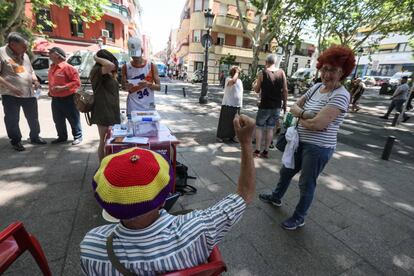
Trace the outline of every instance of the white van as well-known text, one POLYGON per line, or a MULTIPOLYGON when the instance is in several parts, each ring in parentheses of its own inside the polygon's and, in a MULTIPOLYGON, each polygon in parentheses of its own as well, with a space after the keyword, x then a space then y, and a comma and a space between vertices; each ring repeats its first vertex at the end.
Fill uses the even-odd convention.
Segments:
MULTIPOLYGON (((52 62, 48 56, 38 56, 33 60, 32 65, 33 68, 37 78, 41 83, 47 83, 48 81, 48 74, 49 68, 52 63, 52 62)), ((70 56, 67 60, 67 62, 79 70, 79 66, 80 66, 82 61, 79 57, 70 56)))
MULTIPOLYGON (((95 63, 94 58, 95 52, 87 50, 80 50, 75 52, 74 52, 72 56, 68 59, 68 63, 72 64, 74 66, 78 69, 79 75, 82 83, 89 82, 89 78, 90 72, 95 63)), ((118 81, 121 82, 121 71, 122 65, 130 61, 129 55, 125 52, 119 52, 115 53, 111 53, 117 58, 119 64, 118 71, 118 81)))

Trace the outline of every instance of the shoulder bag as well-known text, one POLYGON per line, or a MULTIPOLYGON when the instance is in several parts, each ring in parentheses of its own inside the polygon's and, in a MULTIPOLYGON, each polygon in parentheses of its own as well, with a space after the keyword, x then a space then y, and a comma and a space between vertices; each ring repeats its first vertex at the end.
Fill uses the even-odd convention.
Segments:
MULTIPOLYGON (((279 151, 284 152, 285 149, 287 144, 286 135, 285 137, 287 129, 290 126, 286 127, 285 127, 283 131, 279 134, 277 138, 275 147, 279 150, 279 151)), ((322 83, 313 91, 308 100, 310 100, 312 97, 320 87, 321 87, 322 83)), ((296 128, 297 128, 299 121, 298 119, 296 123, 296 128)))
POLYGON ((88 79, 78 90, 74 95, 74 100, 75 106, 79 112, 83 113, 85 114, 85 118, 88 125, 91 125, 90 121, 91 117, 90 112, 92 111, 94 104, 94 93, 86 88, 89 78, 88 79))

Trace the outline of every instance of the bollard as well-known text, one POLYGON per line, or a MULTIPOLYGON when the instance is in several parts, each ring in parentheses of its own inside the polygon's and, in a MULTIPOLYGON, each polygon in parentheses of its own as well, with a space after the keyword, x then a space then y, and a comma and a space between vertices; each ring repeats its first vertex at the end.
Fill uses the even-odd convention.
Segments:
POLYGON ((168 87, 169 86, 165 85, 165 94, 167 94, 168 87))
POLYGON ((401 114, 397 112, 397 113, 394 114, 394 117, 392 122, 392 126, 396 126, 400 115, 401 114))
POLYGON ((182 88, 183 92, 183 97, 186 97, 186 92, 184 87, 182 88))
POLYGON ((395 136, 388 136, 381 158, 384 160, 389 160, 389 159, 392 149, 395 139, 396 139, 395 136))

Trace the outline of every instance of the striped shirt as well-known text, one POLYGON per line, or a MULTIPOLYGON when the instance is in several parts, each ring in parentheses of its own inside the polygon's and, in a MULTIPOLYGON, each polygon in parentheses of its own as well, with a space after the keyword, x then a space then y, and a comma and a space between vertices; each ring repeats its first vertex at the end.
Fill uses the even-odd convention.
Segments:
POLYGON ((345 117, 349 105, 350 95, 346 89, 342 86, 328 93, 320 93, 320 89, 323 85, 318 88, 315 87, 320 85, 318 83, 305 93, 306 102, 303 109, 317 113, 324 107, 327 106, 338 108, 341 112, 336 119, 331 122, 325 130, 319 131, 310 130, 300 125, 298 127, 299 138, 300 142, 304 142, 328 148, 335 148, 337 140, 337 132, 345 117), (318 90, 313 94, 314 89, 318 90), (310 99, 309 98, 312 95, 310 99))
POLYGON ((160 217, 150 226, 144 229, 132 230, 125 227, 121 223, 101 226, 93 229, 87 233, 81 244, 81 267, 84 275, 121 275, 112 265, 107 256, 106 245, 107 237, 114 231, 113 247, 116 255, 124 266, 138 275, 153 275, 170 271, 175 271, 196 266, 206 262, 214 246, 221 241, 233 225, 239 221, 246 207, 245 201, 239 195, 231 194, 210 208, 203 210, 197 210, 184 215, 174 216, 169 214, 164 210, 160 210, 160 217))

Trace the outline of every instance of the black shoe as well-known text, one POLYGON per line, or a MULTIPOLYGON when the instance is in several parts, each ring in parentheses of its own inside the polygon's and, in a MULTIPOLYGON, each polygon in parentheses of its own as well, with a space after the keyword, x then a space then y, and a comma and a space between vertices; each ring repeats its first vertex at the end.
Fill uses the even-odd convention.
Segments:
POLYGON ((52 141, 51 140, 51 144, 55 144, 62 143, 67 141, 67 139, 61 138, 60 137, 56 139, 52 141))
POLYGON ((20 143, 22 142, 18 142, 13 144, 12 145, 13 149, 17 151, 24 151, 25 149, 25 147, 20 143))
POLYGON ((34 139, 30 139, 30 143, 32 144, 43 145, 48 143, 43 139, 40 137, 34 139))
POLYGON ((269 146, 270 149, 274 149, 275 147, 273 141, 271 141, 271 144, 269 146))
POLYGON ((304 220, 305 219, 301 218, 290 217, 281 223, 282 228, 286 229, 287 230, 295 230, 299 228, 304 226, 305 224, 304 220))
POLYGON ((80 144, 83 140, 82 138, 77 138, 73 140, 72 145, 76 145, 80 144))
POLYGON ((404 122, 405 122, 409 120, 411 118, 407 116, 408 117, 406 117, 401 121, 404 122))
POLYGON ((388 116, 383 115, 385 116, 381 116, 378 118, 384 119, 388 119, 388 116))
POLYGON ((277 199, 276 199, 270 194, 259 194, 259 199, 264 202, 269 203, 275 206, 280 207, 282 204, 281 200, 277 199))

